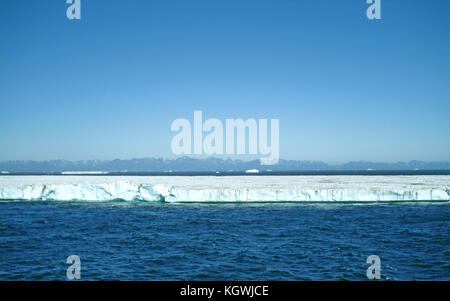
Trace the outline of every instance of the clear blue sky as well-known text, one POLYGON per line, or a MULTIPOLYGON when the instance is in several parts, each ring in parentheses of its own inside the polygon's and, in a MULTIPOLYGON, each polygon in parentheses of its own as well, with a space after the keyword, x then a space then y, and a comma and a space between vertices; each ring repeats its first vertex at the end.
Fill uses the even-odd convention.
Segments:
POLYGON ((390 161, 427 160, 450 160, 450 0, 382 0, 382 20, 372 21, 366 19, 366 0, 201 0, 128 1, 122 0, 82 0, 82 20, 67 20, 65 0, 1 0, 0 8, 0 161, 22 159, 44 160, 53 159, 81 160, 144 157, 173 157, 169 146, 174 133, 170 131, 170 123, 177 118, 193 119, 193 110, 202 110, 205 118, 280 118, 280 157, 285 159, 318 160, 334 163, 353 160, 390 161))

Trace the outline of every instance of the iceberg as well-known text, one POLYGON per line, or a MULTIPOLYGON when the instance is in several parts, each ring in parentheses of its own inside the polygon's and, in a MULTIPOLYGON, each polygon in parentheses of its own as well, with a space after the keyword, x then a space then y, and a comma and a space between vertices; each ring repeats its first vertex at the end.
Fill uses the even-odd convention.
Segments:
POLYGON ((107 174, 110 172, 104 171, 64 171, 60 173, 63 175, 94 175, 103 174, 107 174))
POLYGON ((167 202, 171 203, 188 202, 374 202, 397 201, 450 201, 450 176, 255 176, 197 176, 193 177, 183 176, 172 177, 167 176, 13 176, 0 176, 0 200, 26 200, 45 201, 49 200, 68 201, 86 201, 95 202, 119 200, 128 201, 167 202))
POLYGON ((20 186, 0 186, 0 200, 8 199, 13 200, 50 200, 71 201, 75 200, 92 201, 104 201, 119 200, 130 201, 134 200, 151 201, 162 201, 165 195, 167 195, 167 191, 163 185, 137 185, 122 181, 100 184, 35 184, 20 186))

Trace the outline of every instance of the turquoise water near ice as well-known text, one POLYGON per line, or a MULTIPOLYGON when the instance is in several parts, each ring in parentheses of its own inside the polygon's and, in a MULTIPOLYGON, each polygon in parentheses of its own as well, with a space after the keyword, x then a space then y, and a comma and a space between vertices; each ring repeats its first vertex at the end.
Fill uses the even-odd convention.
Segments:
POLYGON ((81 280, 366 280, 367 257, 374 254, 381 258, 381 278, 385 280, 450 280, 450 203, 432 203, 334 204, 330 203, 280 204, 181 204, 126 202, 91 203, 75 202, 59 202, 1 201, 0 206, 0 280, 66 280, 66 257, 77 254, 81 260, 81 280))

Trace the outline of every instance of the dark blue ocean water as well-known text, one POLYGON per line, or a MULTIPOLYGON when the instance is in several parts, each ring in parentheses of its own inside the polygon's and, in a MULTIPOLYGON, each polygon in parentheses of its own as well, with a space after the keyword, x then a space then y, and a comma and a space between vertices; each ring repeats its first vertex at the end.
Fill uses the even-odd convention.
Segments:
POLYGON ((381 279, 396 280, 450 280, 450 203, 339 204, 179 204, 111 203, 17 202, 0 202, 0 280, 66 280, 66 257, 77 254, 81 260, 81 280, 366 280, 367 256, 374 254, 381 258, 381 279))

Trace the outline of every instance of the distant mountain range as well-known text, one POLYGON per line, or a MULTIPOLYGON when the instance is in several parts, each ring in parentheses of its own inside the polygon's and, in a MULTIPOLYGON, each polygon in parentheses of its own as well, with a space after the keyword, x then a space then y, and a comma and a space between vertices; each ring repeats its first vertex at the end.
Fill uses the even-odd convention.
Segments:
POLYGON ((112 160, 99 160, 77 161, 56 160, 46 161, 12 161, 0 162, 0 171, 15 173, 29 173, 76 171, 94 171, 117 172, 165 172, 169 171, 178 172, 202 172, 221 171, 225 172, 236 171, 243 171, 251 169, 278 171, 354 171, 377 170, 450 170, 450 162, 434 162, 412 161, 406 162, 386 163, 362 161, 354 161, 343 164, 334 165, 318 161, 282 160, 276 165, 261 165, 259 160, 245 161, 228 159, 212 158, 200 159, 188 157, 181 157, 176 159, 146 158, 122 160, 118 159, 112 160))

